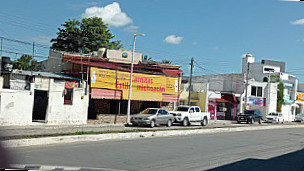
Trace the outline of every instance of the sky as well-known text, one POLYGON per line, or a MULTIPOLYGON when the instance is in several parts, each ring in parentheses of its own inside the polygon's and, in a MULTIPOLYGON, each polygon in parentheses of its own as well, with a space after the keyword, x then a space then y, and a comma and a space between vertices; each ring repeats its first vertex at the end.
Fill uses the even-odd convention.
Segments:
POLYGON ((270 0, 152 0, 121 0, 115 1, 107 0, 0 0, 0 36, 6 38, 29 42, 29 44, 25 44, 3 40, 3 56, 9 56, 13 59, 19 58, 21 53, 31 54, 33 50, 31 43, 35 42, 35 55, 40 56, 38 60, 43 60, 47 58, 51 38, 55 38, 59 27, 66 21, 74 18, 80 20, 86 17, 99 16, 108 25, 111 32, 116 37, 112 40, 121 40, 124 48, 132 49, 133 33, 142 33, 146 36, 136 38, 136 51, 148 56, 157 61, 170 60, 173 64, 180 65, 185 75, 190 75, 190 60, 194 57, 194 75, 202 75, 232 73, 241 73, 242 55, 249 53, 253 54, 257 61, 264 59, 282 61, 286 62, 286 72, 297 76, 300 83, 304 83, 304 57, 304 2, 296 1, 270 0))

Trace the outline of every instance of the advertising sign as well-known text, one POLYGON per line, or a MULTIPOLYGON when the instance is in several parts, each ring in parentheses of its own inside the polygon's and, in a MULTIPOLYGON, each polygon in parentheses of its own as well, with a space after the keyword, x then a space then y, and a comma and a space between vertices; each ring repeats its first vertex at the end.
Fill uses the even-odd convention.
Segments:
POLYGON ((300 101, 304 101, 304 93, 297 93, 297 100, 300 101))
MULTIPOLYGON (((166 94, 177 95, 179 91, 179 84, 178 77, 170 77, 162 75, 153 75, 138 73, 133 73, 132 86, 132 99, 135 100, 149 100, 149 99, 161 101, 162 99, 162 94, 166 94)), ((128 72, 114 70, 91 67, 91 88, 100 88, 116 90, 121 90, 123 93, 123 99, 127 99, 130 85, 130 73, 128 72)))
POLYGON ((252 106, 266 106, 266 98, 253 97, 249 97, 249 105, 252 106))

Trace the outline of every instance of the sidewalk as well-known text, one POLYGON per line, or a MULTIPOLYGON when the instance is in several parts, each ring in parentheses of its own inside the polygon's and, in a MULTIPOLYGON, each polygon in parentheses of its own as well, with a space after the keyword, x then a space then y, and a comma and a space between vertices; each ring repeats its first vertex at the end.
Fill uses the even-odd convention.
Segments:
MULTIPOLYGON (((175 124, 171 127, 161 126, 153 128, 147 127, 126 127, 123 123, 117 124, 94 124, 72 125, 49 125, 42 123, 33 123, 32 125, 22 126, 0 126, 0 134, 4 140, 9 139, 16 139, 28 136, 55 136, 67 134, 73 134, 83 132, 85 133, 90 132, 101 132, 105 133, 110 132, 116 132, 130 130, 136 130, 137 132, 149 130, 153 131, 158 130, 165 130, 163 129, 172 130, 186 129, 211 128, 244 127, 261 126, 265 126, 270 124, 261 124, 263 125, 256 124, 250 125, 252 124, 237 124, 236 121, 224 120, 219 120, 215 121, 211 119, 206 127, 200 126, 200 123, 192 123, 191 126, 185 127, 175 124)), ((286 123, 287 125, 292 123, 286 123)))
POLYGON ((10 148, 30 146, 41 146, 68 143, 90 142, 116 140, 123 140, 144 138, 176 136, 196 135, 207 134, 226 133, 233 132, 256 131, 278 129, 304 128, 304 124, 298 123, 274 124, 268 124, 264 123, 260 125, 258 124, 237 124, 232 121, 211 121, 206 128, 199 125, 194 125, 186 127, 180 126, 173 126, 169 128, 165 127, 150 128, 146 127, 124 127, 124 125, 82 125, 66 126, 68 125, 60 126, 59 125, 53 126, 39 125, 33 126, 33 125, 21 127, 21 126, 15 129, 12 127, 2 127, 3 132, 6 133, 5 137, 6 139, 2 142, 5 147, 10 148), (56 134, 70 131, 70 132, 74 133, 82 130, 88 130, 89 132, 78 134, 56 134), (40 137, 30 136, 17 137, 26 133, 30 135, 36 134, 45 135, 40 137), (116 130, 114 131, 105 132, 108 130, 116 130), (93 130, 98 131, 90 133, 93 130), (48 133, 56 133, 51 135, 48 133))

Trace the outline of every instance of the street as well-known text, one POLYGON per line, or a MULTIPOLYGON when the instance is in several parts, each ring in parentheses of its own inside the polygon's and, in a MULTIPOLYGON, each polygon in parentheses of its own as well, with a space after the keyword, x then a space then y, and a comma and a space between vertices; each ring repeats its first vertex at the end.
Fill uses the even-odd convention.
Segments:
POLYGON ((288 169, 295 170, 301 170, 304 166, 302 159, 304 155, 302 151, 294 152, 303 148, 304 144, 304 130, 300 128, 282 129, 225 133, 198 135, 155 138, 147 138, 131 140, 77 143, 62 145, 55 145, 18 148, 11 149, 15 159, 14 163, 19 164, 31 164, 80 167, 101 168, 107 168, 125 170, 204 170, 208 169, 223 170, 271 170, 269 169, 284 170, 288 169))

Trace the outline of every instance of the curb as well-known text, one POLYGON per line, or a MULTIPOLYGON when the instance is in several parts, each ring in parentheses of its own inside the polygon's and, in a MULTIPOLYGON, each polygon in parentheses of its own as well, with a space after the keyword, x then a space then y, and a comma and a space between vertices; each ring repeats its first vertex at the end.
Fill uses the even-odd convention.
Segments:
POLYGON ((50 171, 54 170, 63 171, 65 170, 70 171, 89 171, 87 170, 94 171, 125 171, 123 170, 112 169, 104 168, 95 168, 83 167, 79 167, 61 166, 44 165, 30 164, 12 164, 11 167, 14 168, 18 169, 35 170, 39 170, 50 171))
POLYGON ((33 146, 46 145, 66 143, 83 142, 95 141, 114 140, 123 140, 143 138, 152 137, 160 137, 179 136, 186 135, 205 134, 231 132, 251 131, 258 130, 280 129, 293 128, 304 128, 304 125, 272 125, 270 126, 265 126, 247 127, 225 128, 198 129, 190 130, 179 130, 157 131, 144 132, 124 133, 111 133, 107 134, 87 135, 76 135, 68 136, 48 137, 36 138, 26 139, 10 140, 6 140, 2 141, 5 147, 11 148, 14 147, 20 147, 33 146))

